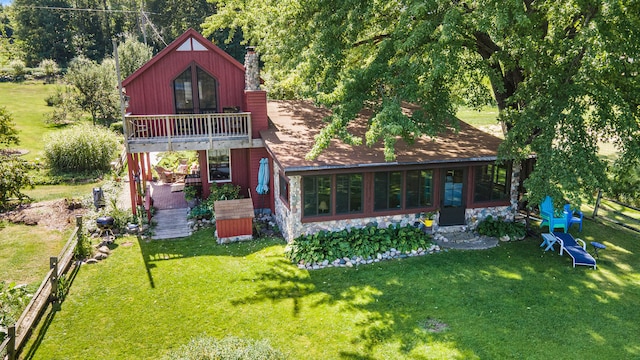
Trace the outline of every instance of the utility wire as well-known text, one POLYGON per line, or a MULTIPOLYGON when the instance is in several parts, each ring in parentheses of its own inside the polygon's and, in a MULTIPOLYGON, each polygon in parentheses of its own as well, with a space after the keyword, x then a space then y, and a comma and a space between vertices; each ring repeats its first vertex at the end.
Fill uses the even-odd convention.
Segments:
MULTIPOLYGON (((124 13, 138 13, 141 11, 136 10, 132 10, 110 9, 102 9, 82 8, 78 8, 56 7, 38 6, 17 5, 12 5, 15 7, 29 8, 36 9, 54 10, 75 11, 98 12, 124 13)), ((149 12, 143 12, 146 14, 150 14, 159 15, 159 13, 149 12)))
POLYGON ((74 11, 98 12, 117 13, 131 13, 140 14, 143 18, 143 22, 142 26, 149 25, 154 32, 157 38, 167 47, 167 44, 154 25, 149 18, 147 14, 160 15, 159 13, 143 11, 133 10, 109 9, 78 8, 38 6, 18 5, 13 6, 19 7, 35 9, 53 10, 74 11))

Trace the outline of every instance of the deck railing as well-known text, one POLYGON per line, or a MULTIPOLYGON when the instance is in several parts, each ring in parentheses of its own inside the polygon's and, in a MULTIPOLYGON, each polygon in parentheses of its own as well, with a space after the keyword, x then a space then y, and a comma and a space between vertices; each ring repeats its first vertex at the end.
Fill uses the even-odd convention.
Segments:
POLYGON ((154 140, 171 142, 173 139, 206 138, 210 141, 218 139, 224 139, 244 137, 251 137, 251 113, 213 113, 211 114, 155 115, 127 115, 126 120, 128 140, 154 140))

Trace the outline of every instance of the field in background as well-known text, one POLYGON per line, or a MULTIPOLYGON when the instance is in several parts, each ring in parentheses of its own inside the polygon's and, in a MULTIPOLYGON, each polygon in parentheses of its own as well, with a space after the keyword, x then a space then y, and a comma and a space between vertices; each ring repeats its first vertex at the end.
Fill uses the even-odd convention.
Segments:
POLYGON ((32 160, 43 157, 44 144, 43 139, 44 134, 57 129, 45 123, 45 114, 51 112, 52 108, 47 106, 44 99, 55 91, 56 85, 50 84, 44 84, 40 82, 29 82, 15 83, 7 82, 0 84, 0 106, 5 106, 12 115, 19 133, 20 143, 18 146, 10 146, 30 151, 24 156, 25 159, 32 160))

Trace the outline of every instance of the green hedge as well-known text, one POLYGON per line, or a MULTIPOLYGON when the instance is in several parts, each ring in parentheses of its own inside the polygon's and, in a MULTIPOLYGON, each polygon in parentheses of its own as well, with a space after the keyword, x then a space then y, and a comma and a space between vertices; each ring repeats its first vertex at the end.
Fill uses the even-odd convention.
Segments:
POLYGON ((339 258, 359 256, 365 259, 372 258, 379 253, 383 253, 393 248, 403 253, 420 248, 427 248, 431 243, 431 238, 419 229, 411 226, 402 227, 398 225, 385 228, 377 228, 374 224, 363 228, 332 232, 324 231, 315 234, 301 236, 295 239, 286 249, 286 256, 295 263, 303 262, 307 264, 324 262, 325 260, 332 261, 339 258))

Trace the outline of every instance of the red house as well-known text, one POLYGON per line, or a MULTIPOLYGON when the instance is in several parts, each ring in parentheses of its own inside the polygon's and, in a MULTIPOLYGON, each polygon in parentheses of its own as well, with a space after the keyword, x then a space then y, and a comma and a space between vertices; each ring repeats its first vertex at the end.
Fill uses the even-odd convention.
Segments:
MULTIPOLYGON (((372 147, 348 145, 336 139, 316 160, 305 159, 329 112, 308 102, 290 101, 267 101, 266 92, 260 89, 257 55, 249 50, 243 66, 191 28, 123 82, 129 101, 125 130, 131 189, 133 206, 144 202, 135 184, 152 179, 148 153, 155 151, 198 150, 203 196, 208 196, 211 187, 221 182, 231 182, 251 192, 254 206, 271 210, 285 238, 290 241, 303 234, 363 226, 374 222, 383 227, 390 224, 412 224, 426 212, 436 212, 435 226, 460 226, 472 228, 488 215, 513 218, 518 207, 519 164, 496 164, 498 146, 502 140, 461 122, 457 131, 448 131, 435 138, 418 138, 411 146, 399 140, 396 149, 397 161, 385 162, 381 143, 372 147), (270 177, 268 196, 256 196, 260 161, 267 158, 270 177)), ((350 124, 350 131, 363 137, 369 116, 364 113, 350 124)))
MULTIPOLYGON (((128 101, 124 132, 126 140, 131 191, 133 208, 144 202, 135 182, 152 180, 149 152, 195 150, 199 156, 200 179, 204 197, 208 196, 211 187, 218 183, 231 182, 255 193, 260 159, 269 157, 258 133, 268 128, 266 92, 259 89, 259 75, 257 65, 257 55, 250 50, 245 58, 250 64, 248 69, 194 30, 189 29, 139 69, 124 80, 123 85, 128 101)), ((271 207, 271 198, 264 207, 271 207)))

